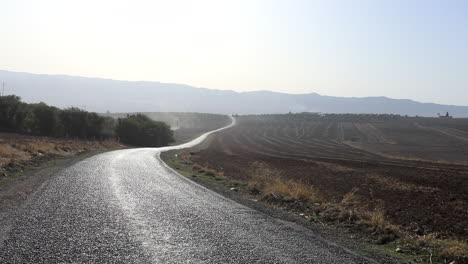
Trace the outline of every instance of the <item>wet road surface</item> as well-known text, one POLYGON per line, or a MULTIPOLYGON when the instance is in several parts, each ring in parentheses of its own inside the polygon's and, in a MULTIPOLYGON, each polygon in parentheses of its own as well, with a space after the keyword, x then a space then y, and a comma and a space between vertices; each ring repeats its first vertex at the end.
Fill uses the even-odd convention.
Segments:
POLYGON ((72 166, 55 175, 35 192, 22 207, 14 212, 0 224, 0 263, 371 263, 366 260, 319 238, 310 231, 295 224, 270 217, 229 200, 182 177, 166 166, 159 158, 159 153, 163 150, 186 147, 197 144, 204 139, 205 135, 187 144, 175 147, 120 150, 94 156, 72 166))

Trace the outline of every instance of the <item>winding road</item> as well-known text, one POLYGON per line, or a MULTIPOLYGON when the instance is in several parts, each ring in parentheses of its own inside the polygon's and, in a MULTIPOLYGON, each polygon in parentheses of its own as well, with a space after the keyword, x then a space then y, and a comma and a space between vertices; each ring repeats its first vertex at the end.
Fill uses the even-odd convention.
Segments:
POLYGON ((165 165, 158 157, 163 150, 186 148, 197 144, 206 138, 208 133, 187 144, 172 147, 131 149, 108 152, 84 160, 58 173, 46 182, 18 209, 5 221, 1 223, 4 233, 0 232, 0 263, 367 263, 371 262, 320 238, 307 229, 292 223, 273 218, 239 204, 184 178, 165 165))

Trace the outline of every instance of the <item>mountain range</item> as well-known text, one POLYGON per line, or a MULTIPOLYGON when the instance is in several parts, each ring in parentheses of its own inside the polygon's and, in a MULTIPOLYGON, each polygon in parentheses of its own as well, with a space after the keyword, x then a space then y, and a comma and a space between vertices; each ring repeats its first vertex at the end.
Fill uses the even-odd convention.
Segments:
POLYGON ((325 96, 314 93, 304 94, 290 94, 267 91, 241 92, 200 88, 179 84, 139 81, 127 81, 59 75, 43 75, 0 70, 0 82, 5 82, 5 94, 14 94, 20 96, 25 102, 42 102, 59 107, 64 108, 73 106, 96 112, 192 112, 227 114, 256 114, 301 112, 346 113, 395 114, 415 116, 435 116, 439 113, 444 114, 448 112, 455 117, 468 117, 468 106, 443 105, 432 103, 422 103, 407 99, 393 99, 385 97, 369 97, 357 98, 325 96))

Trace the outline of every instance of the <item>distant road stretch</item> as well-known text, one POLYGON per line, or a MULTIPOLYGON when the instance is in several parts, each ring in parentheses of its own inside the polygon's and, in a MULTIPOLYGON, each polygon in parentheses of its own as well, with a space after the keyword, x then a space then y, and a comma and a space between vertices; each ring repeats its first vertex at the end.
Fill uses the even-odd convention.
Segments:
POLYGON ((158 157, 161 151, 192 146, 202 141, 208 133, 193 141, 180 146, 160 148, 146 148, 113 151, 89 158, 55 175, 30 197, 21 208, 11 214, 9 219, 1 223, 3 232, 0 232, 0 263, 368 263, 368 261, 328 243, 317 237, 310 231, 297 225, 270 217, 225 198, 182 177, 166 166, 158 157))

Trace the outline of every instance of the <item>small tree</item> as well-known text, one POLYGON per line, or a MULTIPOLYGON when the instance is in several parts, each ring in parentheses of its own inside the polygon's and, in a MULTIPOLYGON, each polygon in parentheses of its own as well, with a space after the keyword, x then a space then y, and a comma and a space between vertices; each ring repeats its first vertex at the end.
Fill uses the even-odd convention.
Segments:
POLYGON ((87 138, 88 134, 87 112, 78 108, 73 107, 60 111, 59 115, 63 130, 63 135, 67 137, 72 137, 87 138))
POLYGON ((0 127, 17 130, 25 130, 25 120, 28 115, 29 111, 27 104, 22 102, 20 97, 13 95, 6 96, 0 96, 0 127))
POLYGON ((158 147, 167 145, 173 141, 174 143, 173 132, 167 124, 163 122, 154 121, 142 114, 138 114, 136 115, 130 115, 125 118, 119 118, 116 127, 116 133, 120 138, 122 142, 138 146, 151 147, 158 147))
POLYGON ((29 127, 31 132, 36 133, 47 136, 59 136, 60 132, 60 124, 59 117, 58 112, 59 114, 59 109, 51 106, 49 106, 44 103, 40 103, 38 104, 30 105, 31 110, 31 114, 29 119, 29 127))

